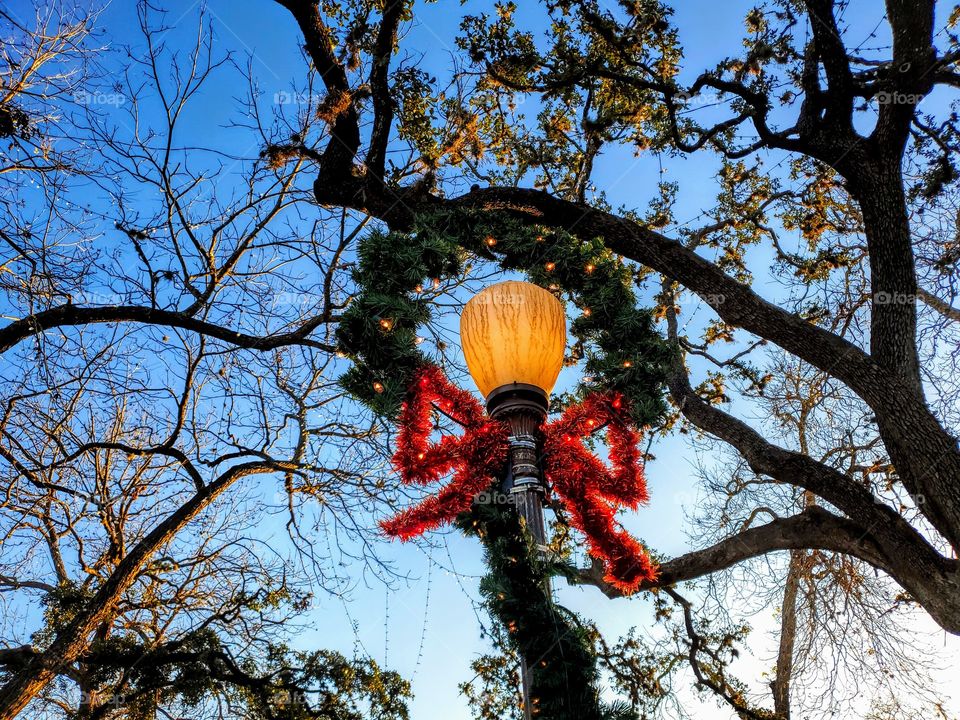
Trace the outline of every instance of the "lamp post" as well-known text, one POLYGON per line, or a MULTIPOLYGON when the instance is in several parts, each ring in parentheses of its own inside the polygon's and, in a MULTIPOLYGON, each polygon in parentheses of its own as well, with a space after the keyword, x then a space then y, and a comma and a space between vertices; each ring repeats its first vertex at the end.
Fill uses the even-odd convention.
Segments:
MULTIPOLYGON (((543 510, 544 485, 538 461, 543 441, 541 429, 547 414, 549 395, 561 370, 566 344, 565 314, 562 304, 546 290, 527 282, 507 281, 486 288, 468 301, 460 318, 461 342, 469 371, 486 400, 488 414, 507 423, 511 429, 509 462, 505 487, 538 547, 544 546, 546 538, 543 510)), ((530 680, 526 658, 521 658, 525 717, 530 718, 530 680)))

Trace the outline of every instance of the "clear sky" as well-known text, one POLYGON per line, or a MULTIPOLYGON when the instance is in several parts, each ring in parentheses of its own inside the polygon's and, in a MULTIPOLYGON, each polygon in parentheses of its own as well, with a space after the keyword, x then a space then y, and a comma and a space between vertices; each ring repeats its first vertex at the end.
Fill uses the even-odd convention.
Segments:
MULTIPOLYGON (((478 543, 450 533, 433 537, 434 547, 384 543, 380 551, 401 570, 411 574, 412 581, 389 588, 357 571, 357 585, 346 598, 320 593, 293 642, 303 648, 359 649, 413 681, 415 696, 411 710, 414 720, 456 720, 469 717, 456 686, 470 677, 469 661, 485 649, 479 624, 489 622, 481 610, 477 615, 477 582, 483 571, 478 543)), ((246 55, 265 99, 302 82, 305 69, 297 49, 302 40, 288 12, 268 0, 210 0, 206 5, 219 49, 233 51, 243 65, 246 55)), ((698 544, 688 536, 685 516, 696 509, 698 500, 694 450, 682 435, 657 443, 647 473, 652 501, 650 507, 624 519, 625 524, 660 554, 672 556, 698 544)), ((715 65, 721 58, 738 51, 745 3, 687 0, 677 3, 676 22, 686 54, 683 66, 689 74, 715 65)), ((459 17, 474 4, 445 0, 429 5, 420 4, 416 21, 409 26, 402 44, 406 53, 420 54, 430 71, 441 76, 449 73, 459 17)), ((654 198, 662 166, 649 154, 636 158, 625 152, 603 155, 597 164, 596 179, 614 205, 622 203, 643 209, 644 198, 654 198)), ((254 157, 261 147, 236 147, 236 132, 228 126, 246 89, 215 83, 206 90, 187 119, 187 132, 203 133, 207 144, 223 146, 234 155, 254 157)), ((561 588, 557 591, 558 601, 594 620, 614 638, 632 626, 650 627, 649 602, 642 596, 629 600, 610 601, 593 588, 561 588)), ((676 215, 679 220, 694 222, 704 206, 712 206, 717 191, 712 176, 716 165, 706 154, 664 163, 666 177, 682 184, 676 215)), ((752 618, 755 631, 738 669, 758 693, 764 692, 762 672, 773 667, 773 609, 752 618)), ((116 47, 123 41, 138 48, 133 1, 114 0, 101 15, 102 41, 116 47)), ((168 43, 188 42, 194 33, 200 5, 189 0, 153 0, 167 9, 168 43)), ((724 720, 732 716, 709 698, 687 693, 687 708, 695 718, 724 720)), ((861 17, 866 36, 878 18, 878 0, 851 2, 846 19, 856 25, 861 17)), ((960 649, 955 638, 942 638, 929 623, 922 623, 946 658, 960 649)), ((285 542, 281 519, 265 518, 262 530, 267 535, 275 525, 274 543, 285 542)), ((756 285, 761 293, 775 299, 780 287, 760 274, 756 285)), ((750 257, 762 266, 769 258, 762 249, 750 257)), ((565 370, 565 383, 577 371, 565 370)))

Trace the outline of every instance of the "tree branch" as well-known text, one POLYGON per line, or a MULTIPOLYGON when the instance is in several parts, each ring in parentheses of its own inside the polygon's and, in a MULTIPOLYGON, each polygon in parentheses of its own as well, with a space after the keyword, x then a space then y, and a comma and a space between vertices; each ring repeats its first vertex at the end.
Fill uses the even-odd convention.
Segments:
POLYGON ((854 96, 852 76, 846 51, 834 14, 834 0, 806 0, 817 56, 823 65, 827 80, 827 89, 823 95, 826 100, 826 112, 823 122, 846 130, 852 128, 852 113, 854 96))
POLYGON ((263 337, 237 332, 209 322, 201 320, 184 313, 141 306, 121 306, 83 307, 67 304, 36 313, 13 322, 0 329, 0 353, 5 352, 23 340, 55 328, 101 323, 130 322, 175 327, 225 341, 236 346, 254 350, 269 350, 296 344, 312 347, 328 352, 335 352, 335 346, 313 340, 307 337, 312 331, 331 319, 321 315, 305 322, 293 331, 263 337))
POLYGON ((74 619, 58 631, 52 643, 41 653, 33 657, 23 669, 8 680, 0 689, 0 720, 13 720, 37 693, 66 668, 78 659, 89 647, 91 634, 110 616, 123 594, 136 579, 144 565, 155 552, 169 542, 183 527, 204 510, 236 481, 248 475, 293 469, 288 462, 252 462, 237 465, 224 472, 162 521, 132 548, 74 619))
MULTIPOLYGON (((883 552, 859 524, 833 514, 818 506, 812 506, 799 514, 742 531, 704 549, 691 552, 660 564, 657 580, 643 584, 642 589, 649 590, 695 579, 733 566, 749 559, 775 551, 802 548, 815 548, 845 553, 859 558, 877 567, 883 567, 888 564, 883 552)), ((604 571, 602 563, 594 562, 591 567, 580 570, 578 583, 597 586, 608 598, 624 597, 624 593, 604 580, 604 571)))
POLYGON ((391 96, 388 82, 390 60, 395 46, 398 27, 407 5, 406 0, 389 0, 384 10, 372 58, 373 64, 370 74, 370 83, 374 113, 373 129, 365 163, 367 170, 374 178, 383 179, 386 152, 394 115, 394 101, 391 96))
POLYGON ((918 297, 927 305, 949 320, 960 322, 960 310, 933 294, 919 287, 917 293, 918 297))
POLYGON ((335 56, 333 50, 335 45, 329 29, 320 14, 318 3, 312 0, 275 0, 291 12, 304 36, 306 48, 328 92, 328 105, 335 109, 327 119, 331 127, 331 138, 322 156, 322 170, 332 175, 349 173, 360 145, 359 119, 346 72, 335 56))

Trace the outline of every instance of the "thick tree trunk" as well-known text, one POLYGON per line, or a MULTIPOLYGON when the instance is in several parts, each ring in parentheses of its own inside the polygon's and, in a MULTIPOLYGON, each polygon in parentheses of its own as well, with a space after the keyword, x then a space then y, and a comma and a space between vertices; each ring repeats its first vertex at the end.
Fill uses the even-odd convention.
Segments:
POLYGON ((876 411, 881 436, 902 482, 924 514, 955 549, 960 547, 960 465, 956 439, 946 434, 927 409, 921 381, 916 339, 918 290, 907 206, 903 185, 900 152, 888 152, 861 168, 849 181, 850 190, 860 206, 869 250, 871 278, 871 357, 879 365, 890 371, 903 383, 903 391, 914 396, 911 402, 903 403, 886 401, 881 397, 870 403, 876 411))
POLYGON ((871 355, 880 365, 889 369, 919 391, 920 379, 916 340, 916 321, 917 283, 907 207, 899 169, 900 159, 878 161, 873 167, 861 168, 857 177, 849 185, 861 209, 869 252, 871 291, 871 355))

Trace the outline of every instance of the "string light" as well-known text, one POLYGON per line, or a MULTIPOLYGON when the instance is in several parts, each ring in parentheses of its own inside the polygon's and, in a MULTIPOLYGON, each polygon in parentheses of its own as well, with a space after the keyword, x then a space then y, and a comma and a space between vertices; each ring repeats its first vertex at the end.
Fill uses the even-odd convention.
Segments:
POLYGON ((393 320, 386 318, 379 320, 380 327, 386 331, 392 330, 393 326, 393 320))
POLYGON ((554 262, 547 262, 544 266, 547 272, 552 272, 555 268, 556 266, 554 262))
POLYGON ((585 271, 589 274, 593 272, 596 268, 595 264, 589 263, 585 265, 585 271))
POLYGON ((385 388, 383 384, 379 381, 375 381, 373 384, 373 388, 375 392, 379 393, 383 393, 385 388))
POLYGON ((488 247, 492 247, 496 245, 497 244, 497 240, 493 237, 492 236, 488 236, 485 240, 485 242, 488 247))

